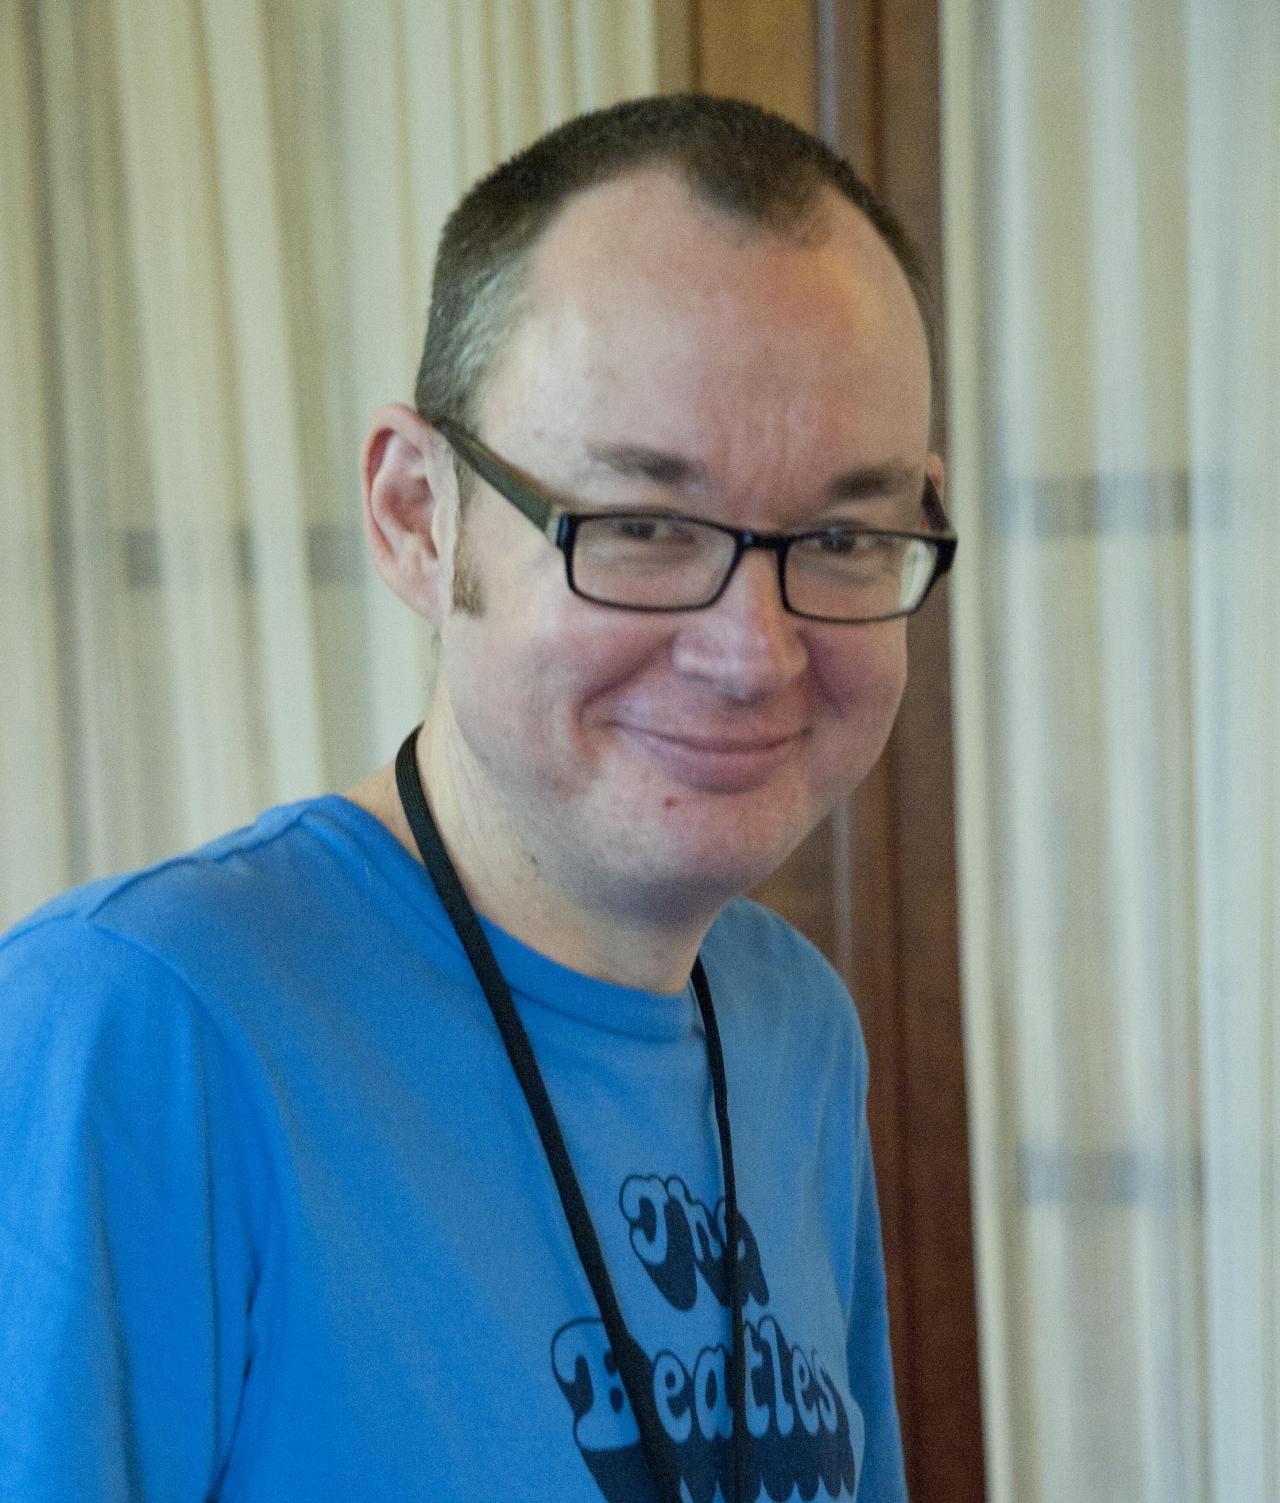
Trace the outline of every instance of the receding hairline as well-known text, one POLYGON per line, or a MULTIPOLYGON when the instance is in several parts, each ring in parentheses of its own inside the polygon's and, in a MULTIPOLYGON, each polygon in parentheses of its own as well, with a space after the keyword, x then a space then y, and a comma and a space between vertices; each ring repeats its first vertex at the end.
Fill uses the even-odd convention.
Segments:
POLYGON ((634 174, 663 170, 682 183, 696 205, 750 237, 772 237, 795 244, 821 233, 826 189, 853 206, 897 265, 923 327, 931 388, 936 396, 940 374, 939 331, 932 294, 918 248, 896 215, 840 154, 796 124, 746 101, 691 93, 629 100, 567 120, 495 167, 469 189, 446 220, 437 253, 427 333, 414 391, 418 411, 429 420, 440 415, 475 425, 484 391, 527 310, 531 267, 560 222, 587 195, 634 174))
POLYGON ((683 193, 686 206, 717 227, 737 227, 745 240, 771 239, 800 246, 823 242, 833 230, 830 203, 847 203, 885 246, 886 251, 897 264, 891 248, 885 243, 868 216, 833 184, 821 177, 814 180, 802 206, 782 216, 761 216, 720 201, 679 157, 658 154, 625 164, 603 176, 583 184, 565 197, 528 247, 535 254, 570 216, 583 208, 585 202, 599 194, 648 179, 673 185, 683 193))
POLYGON ((804 210, 773 221, 717 202, 680 158, 656 151, 644 160, 628 162, 616 170, 574 189, 508 267, 509 284, 505 290, 502 339, 474 389, 476 416, 522 325, 535 307, 537 270, 572 216, 587 207, 589 199, 634 180, 665 179, 683 191, 686 206, 715 228, 732 232, 742 245, 765 242, 803 249, 817 249, 837 239, 842 205, 847 205, 863 245, 847 244, 851 268, 868 250, 896 283, 915 317, 932 376, 933 352, 930 322, 913 279, 897 252, 868 213, 828 178, 816 174, 804 210))

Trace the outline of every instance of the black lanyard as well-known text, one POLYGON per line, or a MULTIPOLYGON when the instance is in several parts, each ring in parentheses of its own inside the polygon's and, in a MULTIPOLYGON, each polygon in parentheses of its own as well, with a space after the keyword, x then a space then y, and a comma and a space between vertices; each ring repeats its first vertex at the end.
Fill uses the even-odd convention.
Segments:
MULTIPOLYGON (((536 1125, 582 1267, 592 1289, 647 1458, 665 1503, 680 1503, 680 1480, 653 1396, 648 1358, 626 1328, 591 1219, 527 1034, 516 1011, 509 988, 435 826, 418 773, 415 748, 419 727, 406 738, 396 758, 396 781, 402 805, 427 870, 486 997, 510 1061, 536 1125)), ((703 1024, 712 1083, 724 1187, 726 1229, 724 1255, 732 1331, 732 1391, 735 1500, 744 1500, 746 1463, 745 1342, 738 1264, 738 1218, 723 1055, 709 986, 699 957, 693 965, 692 981, 703 1024)))

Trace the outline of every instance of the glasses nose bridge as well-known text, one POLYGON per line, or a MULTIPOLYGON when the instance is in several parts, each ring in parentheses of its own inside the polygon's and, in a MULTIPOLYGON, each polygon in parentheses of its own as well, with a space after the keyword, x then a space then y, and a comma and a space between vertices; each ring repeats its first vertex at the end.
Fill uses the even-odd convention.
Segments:
POLYGON ((785 582, 785 561, 792 539, 785 534, 758 531, 750 529, 724 528, 733 537, 734 551, 716 600, 720 599, 729 588, 745 555, 750 551, 772 552, 775 559, 775 573, 778 590, 779 601, 785 611, 790 612, 785 582))

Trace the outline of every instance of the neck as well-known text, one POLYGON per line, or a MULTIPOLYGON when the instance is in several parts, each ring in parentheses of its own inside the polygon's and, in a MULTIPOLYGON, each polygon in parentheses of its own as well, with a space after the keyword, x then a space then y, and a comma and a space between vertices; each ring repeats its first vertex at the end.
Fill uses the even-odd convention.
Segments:
MULTIPOLYGON (((703 923, 690 921, 688 905, 669 904, 680 916, 659 911, 636 914, 570 897, 548 877, 538 861, 488 801, 459 797, 459 776, 440 746, 433 746, 425 727, 416 746, 417 767, 435 823, 468 897, 477 912, 541 954, 582 974, 639 990, 674 993, 683 989, 713 913, 703 923)), ((422 861, 396 787, 394 764, 389 763, 345 795, 380 821, 415 860, 422 861)))

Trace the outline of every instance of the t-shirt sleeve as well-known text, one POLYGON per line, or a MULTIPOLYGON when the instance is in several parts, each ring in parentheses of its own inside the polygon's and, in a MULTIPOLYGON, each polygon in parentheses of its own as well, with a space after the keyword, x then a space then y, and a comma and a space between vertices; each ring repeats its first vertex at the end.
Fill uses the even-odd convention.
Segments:
POLYGON ((258 1230, 266 1193, 264 1157, 246 1118, 243 1089, 231 1053, 181 979, 145 948, 77 917, 38 922, 0 945, 0 1498, 33 1503, 202 1503, 213 1492, 230 1447, 246 1372, 254 1359, 251 1308, 261 1272, 258 1230))
POLYGON ((865 1116, 861 1116, 856 1169, 857 1204, 854 1243, 854 1273, 848 1345, 849 1389, 862 1410, 865 1428, 863 1468, 857 1492, 858 1503, 907 1503, 903 1455, 895 1397, 888 1323, 886 1275, 870 1142, 865 1116))

